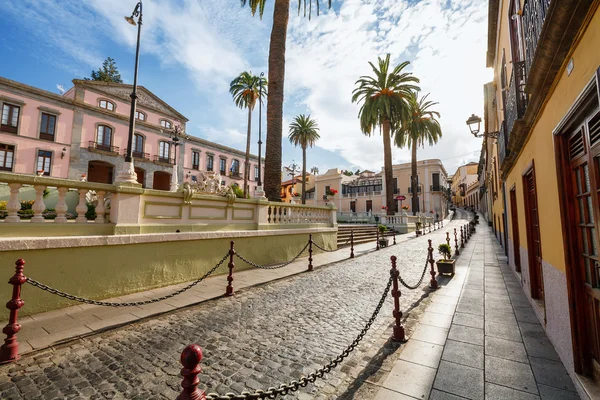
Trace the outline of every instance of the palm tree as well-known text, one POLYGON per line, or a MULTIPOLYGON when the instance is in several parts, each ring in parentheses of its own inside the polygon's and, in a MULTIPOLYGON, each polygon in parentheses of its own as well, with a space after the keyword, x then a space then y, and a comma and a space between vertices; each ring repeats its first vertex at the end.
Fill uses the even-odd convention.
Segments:
MULTIPOLYGON (((268 97, 266 117, 267 121, 267 133, 265 155, 264 188, 266 197, 273 201, 281 201, 280 194, 281 184, 283 113, 285 66, 285 48, 289 16, 290 0, 274 0, 273 28, 271 33, 268 66, 268 79, 270 86, 268 97)), ((260 18, 262 18, 267 0, 241 0, 242 7, 248 4, 253 16, 258 11, 260 18)), ((312 16, 312 3, 316 1, 316 11, 319 16, 321 0, 308 0, 308 18, 312 16)), ((304 16, 307 16, 307 0, 298 0, 298 14, 300 14, 302 3, 304 6, 304 16)), ((322 0, 327 2, 330 8, 332 0, 322 0)))
POLYGON ((419 209, 419 204, 417 195, 418 191, 417 187, 418 183, 417 168, 417 146, 424 145, 426 141, 431 145, 435 144, 442 135, 441 127, 438 120, 440 116, 439 112, 430 109, 438 103, 427 100, 428 95, 423 96, 419 101, 416 92, 409 99, 410 113, 406 115, 401 127, 397 132, 395 138, 396 145, 401 148, 410 146, 412 148, 411 169, 411 181, 412 203, 413 216, 419 209))
POLYGON ((386 192, 387 215, 393 215, 396 207, 392 207, 394 201, 392 168, 391 137, 401 125, 401 121, 408 112, 409 108, 407 100, 413 91, 419 91, 419 87, 414 85, 420 81, 410 73, 402 71, 410 62, 404 62, 398 65, 390 72, 390 55, 388 54, 385 59, 378 57, 378 67, 369 62, 375 77, 362 76, 355 82, 358 86, 353 90, 352 102, 363 103, 359 112, 360 126, 363 133, 370 137, 377 125, 383 132, 384 158, 384 168, 386 192))
POLYGON ((316 121, 308 116, 302 114, 294 118, 296 119, 290 124, 288 139, 289 138, 290 142, 296 146, 300 145, 303 153, 302 176, 302 204, 306 204, 306 149, 308 146, 312 147, 320 137, 317 131, 319 130, 316 121))
POLYGON ((267 85, 266 79, 254 75, 250 72, 244 71, 230 83, 230 92, 233 97, 234 103, 240 108, 248 108, 248 114, 247 138, 244 171, 244 183, 243 187, 244 197, 249 193, 248 184, 248 177, 250 174, 250 162, 251 126, 252 112, 258 100, 262 101, 264 97, 267 85), (260 93, 260 86, 262 79, 262 93, 260 93))

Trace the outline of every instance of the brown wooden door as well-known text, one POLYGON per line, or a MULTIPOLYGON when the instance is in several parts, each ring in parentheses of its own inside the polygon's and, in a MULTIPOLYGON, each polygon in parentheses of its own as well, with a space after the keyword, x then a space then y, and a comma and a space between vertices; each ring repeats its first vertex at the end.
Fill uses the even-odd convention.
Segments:
POLYGON ((530 171, 524 176, 525 200, 525 208, 527 224, 528 253, 529 255, 529 269, 531 292, 532 298, 538 299, 544 301, 544 295, 543 274, 542 263, 541 238, 540 232, 535 176, 535 169, 532 167, 530 171))
POLYGON ((519 231, 518 218, 517 201, 516 196, 516 189, 513 188, 510 192, 511 221, 512 229, 513 252, 515 267, 516 272, 521 272, 520 247, 519 231))
POLYGON ((355 201, 351 201, 350 204, 350 208, 351 212, 355 213, 356 211, 356 203, 355 201))
POLYGON ((366 211, 368 212, 372 212, 372 200, 367 200, 366 203, 366 211))
POLYGON ((600 244, 598 236, 600 212, 600 111, 590 118, 570 135, 568 141, 571 171, 572 190, 575 207, 575 217, 571 224, 577 228, 577 253, 580 271, 578 275, 580 280, 577 285, 583 292, 585 306, 582 321, 585 326, 581 327, 586 334, 587 344, 590 359, 585 369, 588 375, 600 378, 600 289, 599 252, 600 244))

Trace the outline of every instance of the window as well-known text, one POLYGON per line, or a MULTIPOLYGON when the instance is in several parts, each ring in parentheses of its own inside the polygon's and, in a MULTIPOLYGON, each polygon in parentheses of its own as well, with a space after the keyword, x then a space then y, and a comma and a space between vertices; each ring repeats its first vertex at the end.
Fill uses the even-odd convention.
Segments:
POLYGON ((200 162, 200 153, 197 151, 192 151, 192 169, 199 170, 200 162))
POLYGON ((104 125, 98 125, 97 132, 97 148, 101 149, 110 150, 112 145, 112 128, 104 125))
POLYGON ((135 114, 135 118, 140 121, 146 121, 146 114, 140 111, 136 111, 135 114))
POLYGON ((12 171, 13 162, 14 156, 14 146, 4 144, 0 144, 0 170, 8 171, 12 171))
POLYGON ((214 157, 213 155, 207 155, 207 163, 206 167, 207 171, 213 171, 214 157))
POLYGON ((220 172, 223 174, 227 173, 226 172, 226 159, 222 158, 220 160, 220 172))
POLYGON ((239 160, 235 159, 233 160, 232 161, 231 168, 231 172, 234 174, 239 174, 239 160))
POLYGON ((56 117, 57 116, 45 113, 42 113, 41 123, 40 130, 40 139, 51 140, 49 141, 54 141, 54 137, 56 121, 56 117))
POLYGON ((0 129, 5 132, 14 133, 16 134, 18 130, 19 115, 21 107, 9 104, 4 104, 2 108, 2 115, 0 129))
POLYGON ((99 107, 110 111, 114 111, 115 110, 115 106, 114 103, 111 102, 106 100, 100 100, 99 103, 99 107))
POLYGON ((160 124, 163 128, 170 129, 172 128, 172 123, 170 121, 166 120, 162 120, 161 119, 160 124))
POLYGON ((51 163, 52 157, 52 152, 48 151, 40 150, 38 151, 37 166, 37 171, 44 171, 43 175, 49 176, 50 174, 51 163))
POLYGON ((159 143, 159 157, 166 160, 170 159, 170 145, 168 142, 162 141, 160 142, 159 143))
POLYGON ((259 181, 259 170, 258 166, 255 166, 254 171, 255 181, 259 181))
POLYGON ((133 143, 133 157, 144 158, 144 136, 140 134, 134 134, 133 143))

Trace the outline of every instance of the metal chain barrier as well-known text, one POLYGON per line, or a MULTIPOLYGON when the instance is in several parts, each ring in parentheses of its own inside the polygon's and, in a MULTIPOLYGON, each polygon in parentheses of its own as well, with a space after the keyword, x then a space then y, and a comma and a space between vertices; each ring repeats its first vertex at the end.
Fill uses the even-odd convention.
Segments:
POLYGON ((334 252, 338 250, 339 249, 335 249, 329 250, 322 247, 313 241, 313 245, 323 251, 328 252, 334 252))
MULTIPOLYGON (((338 245, 338 249, 342 246, 344 246, 348 244, 352 238, 353 237, 351 237, 347 239, 347 241, 340 245, 338 245)), ((317 245, 313 242, 314 245, 318 247, 318 245, 317 245)))
POLYGON ((290 264, 298 259, 302 253, 306 250, 309 245, 309 243, 307 243, 304 247, 294 258, 289 261, 285 262, 284 264, 272 266, 266 266, 258 264, 255 263, 247 259, 236 252, 235 255, 240 259, 250 265, 256 268, 263 269, 276 269, 284 267, 290 264))
POLYGON ((425 266, 422 274, 417 284, 413 286, 407 284, 403 279, 399 273, 399 279, 403 286, 410 290, 412 290, 416 289, 420 286, 424 279, 424 277, 428 268, 428 260, 425 261, 425 266))
POLYGON ((364 327, 351 344, 336 357, 322 367, 307 376, 302 376, 298 381, 294 380, 286 384, 281 384, 278 388, 274 387, 270 387, 265 391, 257 389, 254 393, 245 391, 238 395, 233 393, 226 393, 224 396, 217 393, 208 393, 205 399, 212 400, 225 400, 270 399, 274 399, 281 395, 285 396, 290 392, 295 392, 301 387, 305 387, 310 383, 314 383, 317 379, 321 378, 339 365, 359 344, 377 317, 383 305, 391 287, 394 278, 391 275, 389 280, 382 296, 374 312, 364 327))
POLYGON ((185 287, 170 294, 154 299, 143 301, 124 303, 100 301, 84 298, 60 291, 39 282, 28 277, 26 282, 34 286, 53 294, 75 301, 87 304, 102 306, 117 307, 142 306, 162 301, 176 296, 192 288, 204 280, 219 268, 229 256, 228 252, 215 266, 200 278, 192 282, 185 287))

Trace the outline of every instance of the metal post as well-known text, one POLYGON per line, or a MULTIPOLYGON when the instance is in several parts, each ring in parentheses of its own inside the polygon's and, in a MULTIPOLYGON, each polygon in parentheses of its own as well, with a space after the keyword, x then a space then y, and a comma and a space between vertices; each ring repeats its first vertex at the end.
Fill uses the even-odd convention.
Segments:
POLYGON ((380 250, 379 241, 379 230, 378 226, 376 227, 377 241, 376 250, 380 250))
POLYGON ((24 301, 20 297, 21 289, 21 285, 27 281, 27 278, 23 275, 23 270, 25 262, 23 259, 16 260, 15 275, 10 279, 8 283, 13 285, 13 292, 12 299, 5 305, 10 311, 8 324, 4 328, 2 332, 6 334, 5 342, 0 348, 0 364, 10 363, 19 360, 20 357, 18 353, 19 346, 16 335, 21 330, 21 325, 17 322, 18 310, 24 305, 24 301))
POLYGON ((354 258, 354 249, 353 244, 354 246, 353 235, 353 230, 351 230, 351 249, 350 258, 354 258))
POLYGON ((465 247, 464 243, 463 228, 461 225, 460 230, 460 234, 461 248, 464 248, 465 247))
POLYGON ((430 272, 431 278, 429 287, 434 290, 438 288, 438 283, 436 279, 436 273, 434 267, 434 260, 433 253, 432 240, 428 240, 428 261, 430 264, 431 268, 430 272))
POLYGON ((396 242, 395 229, 392 229, 393 235, 393 244, 396 245, 396 242))
POLYGON ((232 283, 234 279, 233 277, 234 259, 235 252, 234 247, 234 241, 231 241, 230 244, 230 251, 229 249, 230 260, 228 264, 229 269, 229 273, 227 279, 228 283, 225 295, 230 296, 234 294, 234 290, 232 284, 232 283))
POLYGON ((460 254, 459 249, 457 235, 457 230, 458 229, 454 228, 454 232, 455 248, 455 257, 459 255, 460 254))
POLYGON ((312 245, 313 243, 312 238, 312 234, 309 234, 309 256, 308 260, 309 262, 308 267, 308 271, 312 271, 313 270, 312 259, 313 261, 312 254, 313 250, 312 249, 312 245))
POLYGON ((182 384, 183 390, 175 400, 202 400, 206 399, 205 392, 197 387, 200 381, 198 377, 201 371, 200 362, 202 358, 202 350, 200 346, 196 344, 187 345, 181 354, 180 361, 183 366, 181 370, 181 374, 183 377, 182 384))
POLYGON ((262 139, 261 135, 262 131, 262 92, 262 81, 264 76, 264 72, 261 72, 259 79, 259 125, 259 129, 258 152, 258 163, 259 173, 258 186, 262 188, 262 174, 261 155, 261 151, 262 139))
POLYGON ((450 236, 448 231, 446 234, 446 241, 448 246, 452 246, 450 244, 450 236))
POLYGON ((395 324, 393 329, 393 333, 392 340, 402 342, 406 341, 405 336, 405 332, 403 327, 401 323, 402 312, 400 310, 400 299, 401 294, 398 283, 399 272, 396 265, 397 256, 391 256, 392 268, 390 272, 392 276, 393 282, 392 281, 393 286, 392 295, 394 299, 394 306, 393 315, 395 319, 395 324))

